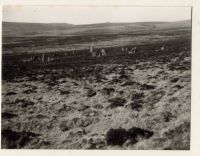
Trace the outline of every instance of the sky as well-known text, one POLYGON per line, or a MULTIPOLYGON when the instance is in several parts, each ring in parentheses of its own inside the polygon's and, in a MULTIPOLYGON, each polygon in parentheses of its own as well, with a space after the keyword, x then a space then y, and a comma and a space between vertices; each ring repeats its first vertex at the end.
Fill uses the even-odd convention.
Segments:
POLYGON ((191 7, 100 7, 90 6, 86 7, 60 6, 3 6, 3 21, 16 22, 39 23, 59 23, 82 24, 100 23, 109 22, 113 22, 117 23, 122 22, 138 22, 161 21, 175 21, 186 20, 191 19, 191 7))

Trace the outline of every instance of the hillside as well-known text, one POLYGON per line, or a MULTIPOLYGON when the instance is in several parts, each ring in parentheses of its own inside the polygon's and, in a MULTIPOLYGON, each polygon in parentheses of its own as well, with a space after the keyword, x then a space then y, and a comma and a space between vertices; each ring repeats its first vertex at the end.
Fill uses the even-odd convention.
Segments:
POLYGON ((46 24, 38 23, 23 23, 7 22, 3 22, 2 26, 3 28, 3 36, 6 37, 13 37, 11 36, 20 37, 27 36, 25 37, 35 36, 47 36, 68 35, 75 35, 98 34, 114 34, 135 33, 139 31, 147 32, 148 31, 155 31, 163 29, 172 29, 189 28, 191 25, 190 20, 185 20, 187 21, 169 22, 148 22, 126 23, 101 23, 97 24, 79 25, 75 25, 64 23, 50 23, 46 24))
POLYGON ((24 36, 41 35, 39 34, 48 35, 51 31, 51 34, 55 34, 59 31, 65 31, 67 29, 74 27, 72 24, 60 23, 53 23, 49 24, 41 23, 26 23, 8 22, 3 22, 2 24, 3 36, 24 36))
POLYGON ((94 44, 95 48, 104 48, 125 46, 142 45, 147 43, 151 43, 162 42, 173 39, 182 38, 190 38, 191 34, 191 25, 190 21, 180 21, 178 22, 148 22, 126 23, 105 23, 82 25, 75 25, 60 23, 49 24, 33 23, 21 23, 3 22, 3 53, 6 54, 35 53, 62 52, 67 52, 72 50, 70 49, 81 50, 90 49, 91 44, 94 44))
POLYGON ((2 101, 1 144, 2 149, 71 149, 140 150, 190 150, 191 92, 191 29, 189 20, 178 22, 153 22, 131 23, 107 23, 84 25, 54 24, 3 23, 2 72, 2 101), (91 44, 94 45, 94 54, 90 50, 91 44))

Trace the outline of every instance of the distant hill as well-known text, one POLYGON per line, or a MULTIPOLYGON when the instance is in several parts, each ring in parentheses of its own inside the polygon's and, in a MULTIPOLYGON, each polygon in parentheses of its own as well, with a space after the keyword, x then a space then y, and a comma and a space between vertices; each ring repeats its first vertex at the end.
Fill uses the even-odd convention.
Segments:
POLYGON ((147 22, 125 23, 101 23, 95 24, 79 25, 75 25, 64 23, 32 23, 24 23, 8 22, 4 22, 2 23, 3 33, 3 37, 9 37, 16 36, 14 37, 19 37, 46 36, 55 36, 59 35, 68 36, 80 35, 101 34, 130 34, 140 32, 144 32, 161 30, 166 29, 175 29, 190 28, 191 24, 190 20, 184 20, 186 21, 168 22, 147 22))
POLYGON ((61 23, 47 23, 49 24, 43 23, 26 23, 8 22, 3 22, 2 24, 3 32, 3 36, 21 36, 38 35, 42 34, 45 35, 49 35, 50 31, 53 34, 59 31, 63 31, 70 28, 74 27, 75 26, 71 24, 61 23))
POLYGON ((161 23, 163 24, 158 24, 157 27, 161 29, 170 29, 185 28, 190 28, 191 26, 191 21, 189 20, 185 20, 183 21, 171 22, 161 23))

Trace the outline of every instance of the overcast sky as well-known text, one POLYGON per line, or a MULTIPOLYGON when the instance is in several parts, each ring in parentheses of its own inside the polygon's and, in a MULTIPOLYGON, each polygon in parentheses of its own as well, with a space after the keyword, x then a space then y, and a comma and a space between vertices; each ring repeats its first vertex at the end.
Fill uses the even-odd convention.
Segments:
POLYGON ((107 22, 127 22, 160 21, 173 21, 186 20, 191 18, 191 7, 93 7, 95 6, 87 7, 80 7, 58 6, 3 6, 3 21, 21 22, 54 23, 59 23, 82 24, 98 23, 107 22))

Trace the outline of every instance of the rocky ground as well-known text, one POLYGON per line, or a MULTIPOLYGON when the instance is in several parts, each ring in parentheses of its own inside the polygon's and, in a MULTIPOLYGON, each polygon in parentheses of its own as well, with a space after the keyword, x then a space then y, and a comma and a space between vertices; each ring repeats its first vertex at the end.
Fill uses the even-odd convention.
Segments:
POLYGON ((143 54, 137 57, 133 56, 128 56, 97 58, 96 63, 87 63, 87 65, 78 65, 71 63, 61 68, 41 68, 29 69, 20 76, 11 76, 8 78, 9 73, 3 74, 2 93, 2 148, 61 149, 164 149, 168 150, 173 149, 183 149, 185 150, 190 148, 190 106, 191 86, 190 51, 189 46, 182 46, 174 45, 164 52, 155 52, 143 57, 143 54), (97 60, 102 58, 102 62, 97 60))

